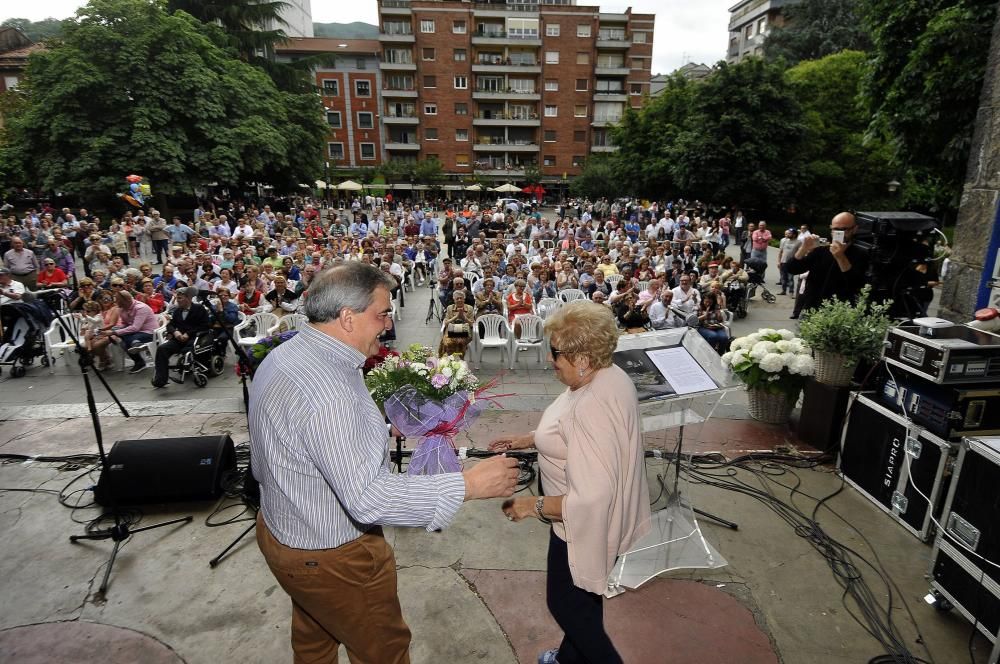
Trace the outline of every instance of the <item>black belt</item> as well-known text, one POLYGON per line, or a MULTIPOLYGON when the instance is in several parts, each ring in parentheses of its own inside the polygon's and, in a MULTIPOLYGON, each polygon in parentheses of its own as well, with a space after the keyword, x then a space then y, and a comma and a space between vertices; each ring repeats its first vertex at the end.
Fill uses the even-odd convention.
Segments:
POLYGON ((22 273, 11 273, 15 276, 26 276, 31 274, 37 272, 37 270, 33 270, 28 272, 22 273))

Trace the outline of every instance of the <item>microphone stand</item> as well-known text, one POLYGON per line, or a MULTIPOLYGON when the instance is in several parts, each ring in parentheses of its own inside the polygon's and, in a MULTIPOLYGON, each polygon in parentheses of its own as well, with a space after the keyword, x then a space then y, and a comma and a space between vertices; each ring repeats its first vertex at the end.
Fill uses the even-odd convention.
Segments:
POLYGON ((134 534, 180 523, 189 523, 193 520, 192 516, 175 519, 153 525, 133 528, 123 517, 117 501, 113 485, 114 477, 103 443, 102 430, 90 378, 91 369, 118 407, 124 417, 130 417, 128 412, 110 387, 101 373, 94 365, 92 356, 61 317, 56 318, 65 334, 74 342, 84 383, 88 406, 99 454, 102 478, 106 478, 107 490, 105 494, 111 516, 114 518, 114 525, 109 529, 83 535, 72 535, 69 539, 72 544, 82 540, 103 540, 110 539, 114 542, 102 580, 95 598, 99 600, 105 600, 111 572, 122 544, 134 534))

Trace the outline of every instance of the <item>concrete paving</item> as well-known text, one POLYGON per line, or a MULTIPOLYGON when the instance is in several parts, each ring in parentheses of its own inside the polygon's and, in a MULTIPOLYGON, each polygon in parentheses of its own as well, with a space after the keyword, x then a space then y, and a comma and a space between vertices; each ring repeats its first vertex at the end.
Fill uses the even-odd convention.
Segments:
MULTIPOLYGON (((57 502, 58 491, 68 493, 96 484, 97 473, 71 464, 42 463, 30 458, 0 465, 0 564, 0 662, 103 662, 272 663, 292 661, 288 637, 290 603, 269 573, 251 536, 244 539, 216 569, 207 563, 249 525, 236 503, 213 517, 214 503, 144 507, 142 525, 191 514, 195 522, 133 536, 125 545, 115 565, 106 601, 94 596, 110 550, 109 542, 68 543, 99 512, 93 508, 66 509, 57 502), (232 517, 238 522, 210 528, 232 517)), ((605 603, 609 630, 628 663, 862 663, 884 651, 852 618, 826 560, 768 508, 747 496, 693 483, 686 489, 695 505, 740 523, 736 532, 702 519, 703 533, 730 563, 720 570, 675 571, 605 603)), ((536 522, 510 524, 500 516, 498 500, 465 505, 452 527, 440 533, 388 528, 385 533, 396 552, 402 608, 413 632, 412 662, 531 663, 539 651, 557 644, 560 633, 544 606, 545 530, 536 522)), ((824 530, 874 563, 876 554, 896 587, 892 616, 913 654, 936 663, 962 661, 971 627, 955 615, 938 613, 923 603, 930 550, 848 487, 825 504, 818 516, 824 530)), ((123 418, 101 386, 95 385, 105 440, 227 433, 238 443, 248 440, 238 378, 228 370, 201 390, 190 384, 153 391, 147 374, 106 373, 106 377, 133 417, 123 418)), ((65 360, 49 370, 35 367, 22 379, 0 378, 0 454, 39 457, 96 452, 78 370, 65 360)), ((499 377, 498 391, 515 393, 500 410, 490 410, 456 443, 483 448, 498 432, 531 430, 546 405, 563 389, 549 370, 529 360, 512 372, 502 370, 495 358, 484 362, 482 377, 499 377)), ((749 449, 807 450, 786 427, 766 426, 746 419, 744 397, 738 390, 728 394, 712 420, 685 431, 685 449, 736 456, 749 449)), ((794 499, 800 510, 810 512, 817 498, 834 493, 843 483, 828 467, 795 471, 801 483, 794 499)), ((437 331, 423 325, 426 304, 420 291, 410 295, 399 328, 400 344, 436 342, 437 331)), ((792 301, 780 297, 774 305, 754 301, 749 318, 734 324, 735 334, 787 324, 792 301)), ((871 568, 861 568, 877 599, 884 601, 888 591, 871 568)), ((675 433, 648 434, 649 448, 672 449, 675 433)), ((653 497, 664 462, 651 461, 647 467, 653 497)), ((791 487, 795 478, 787 473, 778 479, 791 487)), ((70 498, 89 503, 89 491, 70 498)), ((741 472, 750 485, 758 480, 741 472)), ((788 501, 790 492, 775 488, 788 501)))

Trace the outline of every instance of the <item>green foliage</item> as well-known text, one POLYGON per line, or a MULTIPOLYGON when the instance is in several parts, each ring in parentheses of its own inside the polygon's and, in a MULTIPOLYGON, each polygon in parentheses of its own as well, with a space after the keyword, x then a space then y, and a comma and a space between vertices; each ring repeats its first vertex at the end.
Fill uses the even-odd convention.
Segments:
POLYGON ((378 168, 379 173, 384 177, 386 182, 390 184, 408 183, 415 178, 415 163, 394 160, 390 160, 381 164, 378 168))
POLYGON ((594 199, 605 197, 612 199, 632 190, 631 186, 625 186, 624 182, 620 182, 616 171, 617 155, 603 154, 593 155, 587 159, 580 174, 571 181, 569 190, 571 195, 581 197, 587 197, 594 199))
POLYGON ((542 173, 536 162, 525 166, 523 180, 529 185, 535 185, 541 183, 542 173))
POLYGON ((871 287, 865 286, 855 304, 835 297, 824 301, 820 307, 804 313, 799 328, 799 334, 812 349, 859 358, 873 359, 879 355, 885 335, 892 322, 888 314, 891 302, 876 304, 870 302, 871 287))
POLYGON ((872 117, 871 135, 885 137, 892 149, 895 164, 904 172, 903 204, 922 206, 951 215, 957 208, 963 182, 997 6, 996 0, 930 0, 903 2, 896 0, 861 0, 862 14, 871 32, 874 45, 873 56, 863 90, 872 117))
POLYGON ((730 351, 721 357, 723 366, 729 367, 749 389, 762 389, 774 394, 783 393, 794 399, 814 372, 814 365, 810 350, 790 330, 763 328, 754 333, 733 340, 730 351))
POLYGON ((21 18, 11 18, 0 23, 0 27, 12 27, 20 29, 26 37, 34 42, 40 42, 54 37, 58 37, 62 35, 64 21, 60 19, 48 18, 35 22, 21 18))
POLYGON ((440 185, 443 179, 444 171, 442 162, 436 157, 420 160, 413 166, 413 176, 416 183, 435 187, 440 185))
POLYGON ((894 176, 887 145, 877 139, 865 140, 868 118, 863 111, 859 98, 860 88, 865 69, 866 55, 857 51, 843 51, 817 60, 805 61, 786 71, 785 77, 803 110, 806 137, 803 143, 804 177, 795 191, 800 216, 807 224, 824 222, 843 209, 887 209, 893 205, 885 185, 894 176))
POLYGON ((66 27, 63 41, 32 57, 21 89, 25 102, 7 118, 7 141, 1 159, 26 182, 73 193, 104 194, 124 188, 124 175, 134 171, 148 178, 157 194, 174 194, 211 181, 233 186, 246 182, 268 182, 279 188, 312 181, 321 170, 320 151, 326 129, 318 96, 298 95, 278 91, 266 74, 238 59, 220 28, 202 24, 185 13, 167 14, 159 3, 142 0, 91 0, 66 27))
POLYGON ((786 23, 782 26, 773 25, 764 44, 765 57, 770 61, 782 60, 790 66, 805 60, 815 60, 845 50, 867 51, 871 46, 871 40, 866 28, 858 16, 858 0, 804 0, 799 3, 785 5, 781 10, 786 23))
POLYGON ((668 151, 671 172, 678 187, 686 196, 722 204, 735 204, 762 213, 783 208, 795 198, 795 191, 803 176, 803 144, 805 136, 801 107, 786 83, 781 68, 752 57, 736 65, 719 64, 715 72, 696 87, 691 113, 668 151))

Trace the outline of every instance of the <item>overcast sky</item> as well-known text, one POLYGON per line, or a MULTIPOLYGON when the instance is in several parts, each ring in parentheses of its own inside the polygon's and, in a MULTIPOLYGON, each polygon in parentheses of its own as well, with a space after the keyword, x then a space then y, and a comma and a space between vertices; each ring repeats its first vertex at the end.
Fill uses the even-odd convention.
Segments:
MULTIPOLYGON (((687 62, 701 62, 711 65, 724 57, 728 39, 728 8, 737 0, 634 0, 630 2, 593 2, 578 0, 579 5, 599 4, 602 10, 608 12, 622 12, 630 6, 636 13, 656 13, 653 73, 668 73, 687 62)), ((375 0, 312 0, 313 20, 317 22, 348 22, 360 21, 377 24, 377 5, 375 0)), ((12 0, 5 0, 0 11, 0 21, 13 17, 26 18, 35 21, 48 17, 67 18, 85 3, 78 0, 35 0, 30 3, 16 3, 12 0)))

